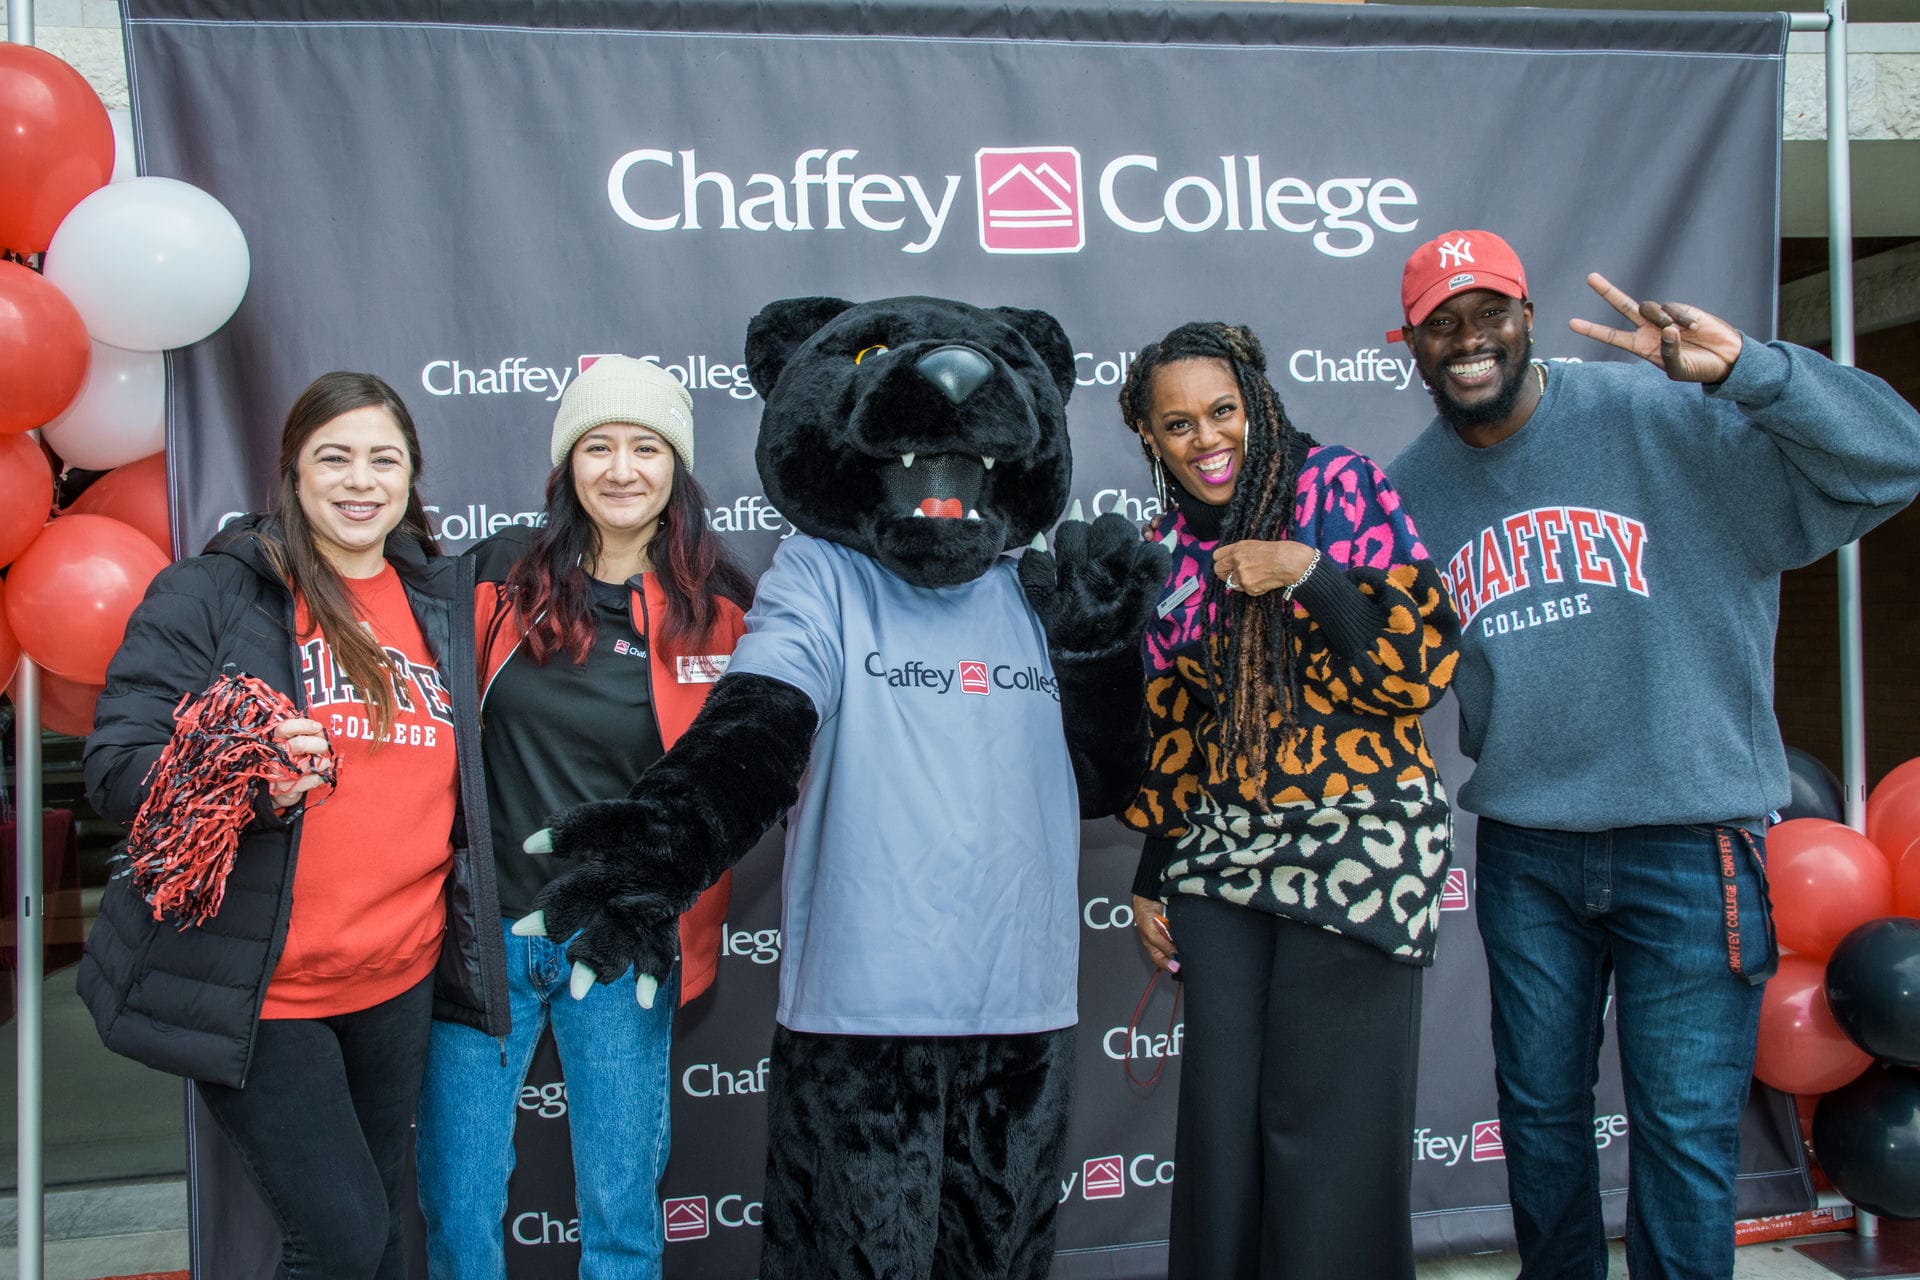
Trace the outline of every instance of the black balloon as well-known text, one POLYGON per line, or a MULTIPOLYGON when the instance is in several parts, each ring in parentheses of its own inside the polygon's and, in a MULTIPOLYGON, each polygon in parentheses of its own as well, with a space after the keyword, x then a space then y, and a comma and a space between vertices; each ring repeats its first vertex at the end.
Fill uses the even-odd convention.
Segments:
POLYGON ((1891 916, 1863 924, 1850 931, 1835 948, 1825 974, 1826 995, 1835 1020, 1856 1045, 1879 1060, 1920 1068, 1920 920, 1891 916))
POLYGON ((1782 820, 1813 817, 1844 823, 1844 794, 1841 782, 1823 762, 1808 752, 1794 747, 1786 747, 1789 768, 1791 792, 1789 803, 1780 810, 1782 820))
POLYGON ((1876 1064, 1853 1082, 1822 1097, 1813 1116, 1812 1139, 1815 1154, 1836 1189, 1861 1208, 1888 1218, 1920 1218, 1920 1074, 1908 1068, 1876 1064))

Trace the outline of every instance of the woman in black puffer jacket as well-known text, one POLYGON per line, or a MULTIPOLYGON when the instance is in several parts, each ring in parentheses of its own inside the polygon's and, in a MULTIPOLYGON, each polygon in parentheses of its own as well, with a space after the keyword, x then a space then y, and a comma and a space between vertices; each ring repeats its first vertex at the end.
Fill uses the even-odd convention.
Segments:
POLYGON ((292 407, 282 436, 279 510, 229 524, 203 554, 167 568, 152 583, 109 670, 85 757, 88 792, 103 815, 129 822, 146 796, 149 770, 171 737, 173 707, 231 666, 289 696, 298 712, 275 729, 292 754, 333 755, 340 784, 323 802, 309 803, 310 778, 257 798, 217 915, 195 927, 157 920, 124 875, 109 883, 79 971, 79 988, 109 1049, 195 1081, 205 1105, 242 1155, 284 1232, 280 1277, 404 1277, 402 1180, 431 1016, 459 1020, 498 1036, 506 1031, 505 977, 478 747, 470 561, 439 558, 415 487, 421 457, 407 409, 384 382, 367 374, 331 373, 315 381, 292 407))

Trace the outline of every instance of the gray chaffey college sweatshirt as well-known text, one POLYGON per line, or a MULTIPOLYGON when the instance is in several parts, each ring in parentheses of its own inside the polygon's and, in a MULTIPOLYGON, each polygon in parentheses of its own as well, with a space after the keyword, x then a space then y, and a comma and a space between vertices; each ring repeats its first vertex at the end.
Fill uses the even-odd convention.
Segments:
POLYGON ((1464 621, 1461 666, 1455 678, 1464 750, 1478 765, 1458 798, 1470 812, 1518 825, 1579 832, 1637 825, 1752 822, 1789 799, 1788 770, 1771 702, 1780 572, 1816 560, 1890 517, 1920 491, 1920 416, 1883 381, 1797 346, 1748 340, 1726 381, 1712 386, 1675 382, 1645 362, 1551 365, 1540 404, 1520 431, 1492 447, 1472 448, 1438 417, 1387 468, 1464 621))

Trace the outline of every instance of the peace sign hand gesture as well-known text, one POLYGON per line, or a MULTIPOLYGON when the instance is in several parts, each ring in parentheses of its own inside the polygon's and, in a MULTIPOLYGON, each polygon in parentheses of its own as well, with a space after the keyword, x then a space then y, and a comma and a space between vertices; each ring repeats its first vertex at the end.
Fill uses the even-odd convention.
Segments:
POLYGON ((1587 284, 1635 326, 1631 331, 1614 329, 1577 318, 1569 321, 1570 327, 1579 334, 1632 353, 1663 368, 1672 381, 1714 383, 1725 380, 1744 345, 1741 333, 1722 319, 1686 303, 1637 302, 1596 272, 1588 275, 1587 284))

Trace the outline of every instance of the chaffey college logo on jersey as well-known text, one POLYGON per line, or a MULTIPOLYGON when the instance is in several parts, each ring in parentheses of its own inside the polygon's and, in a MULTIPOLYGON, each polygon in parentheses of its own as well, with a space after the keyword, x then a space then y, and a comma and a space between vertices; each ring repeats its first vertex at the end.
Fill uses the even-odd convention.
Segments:
POLYGON ((1037 693, 1059 701, 1058 679, 1033 665, 1017 666, 1008 663, 992 664, 979 659, 959 660, 954 667, 937 666, 912 658, 893 664, 878 649, 867 653, 862 660, 862 669, 867 676, 883 680, 892 688, 906 690, 925 690, 944 695, 954 690, 957 683, 962 694, 987 695, 993 689, 1037 693))

